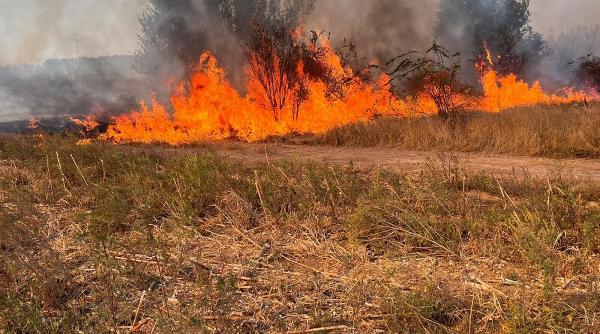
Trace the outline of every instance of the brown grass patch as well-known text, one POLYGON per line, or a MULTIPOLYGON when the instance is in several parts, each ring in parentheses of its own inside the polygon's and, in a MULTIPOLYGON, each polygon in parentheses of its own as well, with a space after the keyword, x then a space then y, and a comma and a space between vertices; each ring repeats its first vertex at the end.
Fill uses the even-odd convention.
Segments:
POLYGON ((241 166, 211 154, 166 158, 101 143, 83 147, 53 136, 43 141, 1 139, 0 153, 0 331, 26 333, 112 332, 123 333, 312 333, 392 332, 407 333, 591 333, 600 330, 599 242, 600 190, 595 184, 579 185, 561 178, 541 180, 520 176, 503 179, 466 173, 451 157, 433 161, 418 176, 309 162, 289 161, 241 166))
POLYGON ((369 123, 354 124, 332 130, 309 141, 316 144, 361 147, 391 146, 413 150, 427 150, 503 153, 519 155, 558 157, 577 157, 596 158, 600 157, 600 104, 594 104, 589 106, 564 105, 558 106, 539 106, 527 108, 520 108, 499 113, 468 113, 448 121, 434 117, 400 119, 396 118, 381 118, 369 123))

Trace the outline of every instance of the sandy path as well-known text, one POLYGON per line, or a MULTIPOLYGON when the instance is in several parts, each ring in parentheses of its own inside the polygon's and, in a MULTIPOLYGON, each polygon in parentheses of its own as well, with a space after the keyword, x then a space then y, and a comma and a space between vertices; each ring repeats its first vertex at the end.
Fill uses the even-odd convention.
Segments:
MULTIPOLYGON (((391 148, 346 148, 298 145, 269 144, 222 143, 209 146, 209 148, 228 158, 250 163, 288 159, 313 160, 342 165, 352 164, 357 167, 364 168, 378 167, 406 172, 415 172, 425 167, 429 159, 437 160, 438 152, 427 152, 409 151, 391 148)), ((473 153, 457 153, 460 165, 464 169, 475 172, 483 170, 494 175, 510 174, 514 173, 521 174, 525 172, 532 176, 539 177, 550 177, 558 173, 562 176, 584 181, 590 180, 600 182, 600 160, 586 159, 556 159, 473 153)), ((174 155, 189 154, 207 150, 207 148, 180 148, 178 149, 165 149, 165 153, 174 155)))

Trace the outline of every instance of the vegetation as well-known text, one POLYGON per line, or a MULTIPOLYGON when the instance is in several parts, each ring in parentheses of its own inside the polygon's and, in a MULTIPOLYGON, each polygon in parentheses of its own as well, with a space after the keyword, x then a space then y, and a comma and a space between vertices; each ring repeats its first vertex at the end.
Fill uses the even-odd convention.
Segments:
POLYGON ((460 74, 461 66, 458 59, 460 54, 450 54, 448 50, 434 41, 431 47, 421 55, 415 57, 416 52, 410 52, 391 59, 385 66, 393 68, 386 72, 395 91, 400 95, 417 96, 422 93, 433 101, 437 108, 439 116, 444 119, 453 118, 468 109, 472 107, 473 94, 469 86, 461 82, 460 74))
POLYGON ((568 105, 558 106, 554 105, 519 108, 498 113, 464 113, 454 124, 437 117, 399 118, 381 118, 369 123, 354 124, 332 130, 308 141, 317 144, 360 147, 391 146, 405 149, 429 151, 429 150, 496 153, 522 155, 554 157, 573 157, 596 158, 600 157, 600 134, 597 130, 600 125, 600 106, 596 104, 587 105, 568 105))
MULTIPOLYGON (((139 49, 136 55, 136 69, 156 80, 155 76, 162 74, 176 74, 174 66, 182 66, 184 72, 193 72, 201 54, 209 49, 229 65, 241 62, 243 44, 252 41, 256 29, 288 28, 295 29, 301 20, 312 8, 314 0, 306 0, 290 2, 279 0, 261 0, 249 2, 244 0, 214 0, 206 1, 184 0, 150 0, 146 10, 139 19, 142 30, 139 49)), ((241 71, 243 63, 233 68, 241 71)), ((281 35, 277 37, 288 37, 281 35)))
POLYGON ((152 149, 96 143, 78 147, 72 138, 58 136, 0 137, 0 331, 23 333, 120 332, 205 332, 234 333, 311 331, 316 332, 481 333, 598 333, 600 287, 597 274, 600 245, 600 188, 595 184, 576 183, 560 177, 542 181, 523 174, 497 180, 489 175, 466 173, 453 156, 434 157, 421 174, 413 175, 299 161, 283 161, 244 165, 207 153, 179 157, 158 146, 152 149))
POLYGON ((530 65, 535 66, 543 55, 547 53, 546 44, 541 35, 533 30, 530 24, 530 0, 443 0, 440 4, 440 12, 436 29, 436 34, 445 45, 452 45, 455 50, 467 53, 471 52, 476 63, 487 59, 486 46, 494 56, 495 68, 501 74, 522 74, 530 65))
POLYGON ((251 81, 257 86, 256 91, 262 93, 260 104, 273 112, 274 120, 279 121, 281 113, 285 111, 287 106, 291 106, 293 120, 298 120, 301 105, 308 99, 310 93, 308 86, 309 82, 318 81, 324 82, 329 86, 335 87, 338 80, 333 76, 333 70, 327 61, 328 53, 328 48, 321 46, 321 36, 313 31, 310 37, 299 37, 295 27, 288 24, 286 19, 282 22, 275 22, 269 25, 257 25, 253 30, 250 40, 245 47, 245 53, 248 60, 247 72, 251 81))
POLYGON ((577 69, 575 73, 579 81, 592 88, 596 90, 596 91, 600 91, 600 57, 589 55, 586 57, 581 58, 577 69))

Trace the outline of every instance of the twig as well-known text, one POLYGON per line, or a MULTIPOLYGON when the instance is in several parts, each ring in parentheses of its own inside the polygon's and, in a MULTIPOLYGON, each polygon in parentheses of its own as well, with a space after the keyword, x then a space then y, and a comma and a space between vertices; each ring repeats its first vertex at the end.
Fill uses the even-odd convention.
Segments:
POLYGON ((516 204, 512 199, 509 194, 505 191, 500 182, 497 178, 496 180, 498 185, 501 192, 501 194, 503 197, 504 198, 508 198, 508 199, 512 205, 515 209, 519 209, 518 208, 516 204))
POLYGON ((475 293, 476 292, 472 291, 472 298, 470 307, 469 318, 469 322, 468 333, 471 334, 473 333, 472 327, 473 323, 473 316, 475 297, 475 293))
POLYGON ((132 327, 131 332, 131 333, 135 333, 139 331, 142 327, 146 325, 149 321, 148 319, 143 319, 134 327, 132 327))
POLYGON ((295 331, 289 332, 286 334, 301 334, 310 333, 327 332, 342 331, 346 331, 350 328, 344 325, 339 325, 341 326, 336 326, 322 327, 309 329, 300 331, 295 331))
POLYGON ((106 179, 106 173, 103 159, 100 159, 101 164, 102 168, 103 176, 103 181, 107 180, 106 179))
POLYGON ((266 162, 268 167, 271 168, 271 164, 268 156, 267 148, 265 147, 264 149, 266 162))
POLYGON ((304 268, 323 275, 327 277, 335 278, 340 279, 345 279, 345 277, 340 275, 323 271, 314 268, 301 263, 297 261, 291 259, 284 255, 281 255, 281 257, 290 262, 300 266, 304 268))
POLYGON ((51 190, 52 192, 53 188, 52 180, 50 172, 49 158, 47 154, 46 155, 46 161, 47 173, 47 177, 49 185, 50 190, 51 190))
POLYGON ((233 226, 233 221, 230 221, 231 225, 235 231, 239 234, 245 239, 255 246, 260 249, 262 249, 262 247, 255 241, 251 238, 246 233, 242 232, 239 228, 234 225, 233 226))
POLYGON ((263 198, 261 190, 259 184, 258 174, 256 170, 254 171, 255 177, 255 185, 256 189, 259 199, 263 213, 268 220, 268 215, 265 207, 263 198))
POLYGON ((55 150, 57 161, 57 162, 61 176, 63 187, 66 192, 70 195, 72 195, 72 193, 67 189, 65 177, 62 167, 58 152, 56 151, 55 150))
POLYGON ((70 154, 70 156, 79 174, 83 180, 87 187, 89 184, 86 179, 78 165, 72 154, 70 154))
POLYGON ((156 328, 157 324, 157 322, 155 321, 152 328, 150 332, 150 334, 153 334, 156 328))
POLYGON ((329 184, 327 180, 328 179, 324 179, 325 186, 328 193, 332 212, 333 218, 335 224, 338 224, 339 222, 338 216, 336 208, 335 201, 331 192, 329 184))
POLYGON ((132 324, 132 325, 131 333, 133 333, 138 329, 139 329, 137 325, 136 327, 136 323, 138 319, 140 310, 146 293, 146 291, 144 290, 141 295, 136 311, 132 324))

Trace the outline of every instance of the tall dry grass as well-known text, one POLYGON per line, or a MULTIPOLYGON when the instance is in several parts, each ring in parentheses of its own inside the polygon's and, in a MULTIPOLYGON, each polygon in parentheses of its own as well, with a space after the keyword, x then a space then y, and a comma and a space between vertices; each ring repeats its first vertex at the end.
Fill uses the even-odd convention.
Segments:
POLYGON ((354 124, 332 130, 314 139, 314 143, 328 145, 362 147, 393 146, 405 149, 418 150, 451 150, 467 152, 471 151, 535 156, 600 158, 600 103, 588 106, 544 105, 525 108, 519 108, 499 113, 469 113, 461 116, 452 122, 433 117, 399 119, 395 118, 381 118, 369 123, 354 124))

